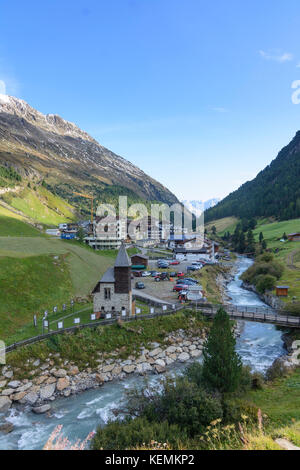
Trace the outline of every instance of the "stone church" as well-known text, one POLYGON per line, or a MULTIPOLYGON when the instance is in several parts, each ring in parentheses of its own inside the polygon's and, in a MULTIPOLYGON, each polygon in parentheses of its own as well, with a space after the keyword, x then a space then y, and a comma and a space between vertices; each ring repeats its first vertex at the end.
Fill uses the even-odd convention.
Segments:
POLYGON ((131 263, 126 250, 124 243, 122 243, 113 267, 108 268, 107 270, 92 292, 94 301, 94 312, 97 316, 97 318, 103 317, 107 314, 114 314, 131 315, 133 310, 133 306, 131 282, 131 263))

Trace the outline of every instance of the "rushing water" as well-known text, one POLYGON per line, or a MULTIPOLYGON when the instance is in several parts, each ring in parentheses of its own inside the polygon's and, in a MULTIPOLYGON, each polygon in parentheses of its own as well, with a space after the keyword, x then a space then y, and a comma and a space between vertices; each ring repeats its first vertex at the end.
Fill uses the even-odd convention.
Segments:
MULTIPOLYGON (((108 420, 114 417, 112 410, 117 407, 124 399, 126 389, 134 385, 143 386, 143 377, 133 376, 117 383, 108 383, 98 389, 88 391, 81 394, 64 399, 59 399, 53 403, 51 416, 43 415, 36 415, 31 412, 18 411, 15 409, 11 410, 8 421, 14 424, 14 429, 12 433, 0 436, 0 449, 41 449, 56 426, 62 423, 64 433, 72 442, 84 438, 99 425, 104 425, 108 420)), ((237 341, 237 350, 242 357, 245 364, 249 364, 253 369, 263 372, 271 365, 275 358, 285 353, 280 332, 272 325, 260 323, 242 322, 241 329, 241 334, 237 341)), ((228 284, 227 291, 234 305, 264 305, 257 295, 242 288, 239 276, 251 265, 252 261, 241 256, 237 263, 237 270, 234 280, 228 284)), ((173 366, 171 373, 176 374, 181 373, 185 366, 173 366)), ((149 376, 150 383, 159 385, 160 376, 149 376)))

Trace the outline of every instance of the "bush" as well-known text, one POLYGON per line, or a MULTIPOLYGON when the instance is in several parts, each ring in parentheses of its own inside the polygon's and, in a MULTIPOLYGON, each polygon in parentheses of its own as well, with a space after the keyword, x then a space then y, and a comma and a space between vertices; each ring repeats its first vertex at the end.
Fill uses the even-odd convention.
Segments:
POLYGON ((241 420, 241 416, 246 416, 249 422, 254 423, 257 421, 258 411, 258 407, 251 403, 247 402, 242 399, 230 398, 224 399, 223 406, 224 420, 222 421, 226 424, 238 424, 241 420))
POLYGON ((144 414, 150 422, 157 421, 167 421, 171 424, 176 424, 191 437, 205 429, 210 423, 210 422, 223 416, 222 406, 219 399, 209 394, 203 389, 198 386, 194 383, 189 381, 185 378, 180 378, 175 381, 167 380, 159 400, 155 403, 150 404, 145 410, 144 414))
POLYGON ((261 275, 257 277, 255 282, 255 286, 258 292, 262 294, 266 292, 268 290, 273 290, 276 284, 276 279, 274 276, 268 275, 261 275))
POLYGON ((133 448, 144 444, 148 444, 152 441, 163 443, 167 442, 178 448, 178 444, 181 440, 186 439, 185 433, 181 431, 177 425, 169 425, 166 421, 162 422, 149 422, 145 417, 135 418, 136 419, 128 418, 121 422, 120 421, 110 422, 103 428, 98 428, 92 442, 92 450, 98 450, 102 449, 107 450, 121 450, 133 448))

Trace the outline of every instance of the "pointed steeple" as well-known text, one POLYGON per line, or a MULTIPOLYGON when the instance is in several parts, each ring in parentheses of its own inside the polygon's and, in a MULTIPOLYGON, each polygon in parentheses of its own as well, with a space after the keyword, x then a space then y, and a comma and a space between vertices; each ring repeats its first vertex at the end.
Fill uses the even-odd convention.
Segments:
POLYGON ((126 250, 124 242, 123 241, 119 249, 119 250, 115 263, 114 267, 130 267, 131 265, 131 263, 126 250))

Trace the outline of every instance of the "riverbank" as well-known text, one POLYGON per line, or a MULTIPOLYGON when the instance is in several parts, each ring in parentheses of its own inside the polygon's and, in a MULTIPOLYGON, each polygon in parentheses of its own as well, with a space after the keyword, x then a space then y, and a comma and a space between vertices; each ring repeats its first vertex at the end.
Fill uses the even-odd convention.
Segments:
MULTIPOLYGON (((97 357, 93 359, 96 367, 80 367, 73 361, 68 359, 60 353, 50 353, 42 360, 36 357, 28 358, 23 366, 26 372, 26 378, 18 379, 18 368, 8 364, 2 368, 2 376, 0 376, 0 412, 6 412, 13 406, 22 406, 33 410, 36 414, 50 412, 52 402, 61 397, 68 397, 93 388, 101 387, 104 383, 123 380, 132 375, 163 374, 171 365, 183 363, 201 356, 204 343, 208 328, 203 321, 189 312, 185 314, 174 314, 182 319, 181 325, 185 327, 177 330, 168 332, 160 341, 142 342, 137 347, 137 338, 143 331, 126 326, 126 330, 121 333, 127 336, 127 341, 135 342, 136 352, 124 357, 124 352, 120 348, 107 352, 97 352, 97 357)), ((135 327, 142 328, 138 321, 135 327)), ((159 320, 145 320, 153 323, 159 320)), ((160 321, 161 327, 166 326, 160 321)))

